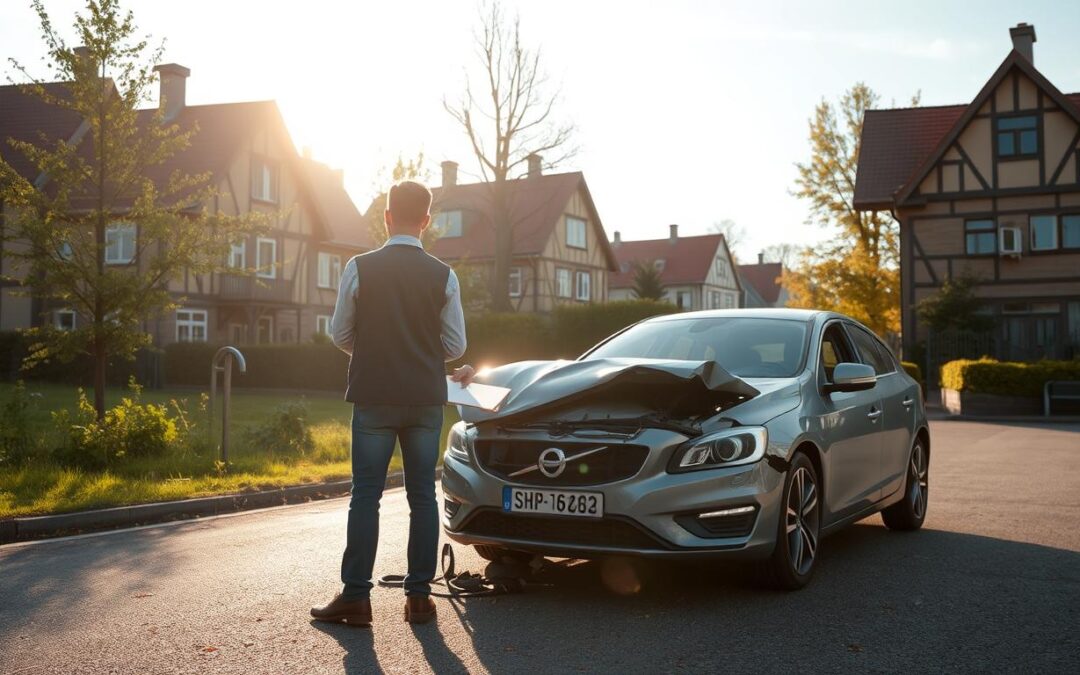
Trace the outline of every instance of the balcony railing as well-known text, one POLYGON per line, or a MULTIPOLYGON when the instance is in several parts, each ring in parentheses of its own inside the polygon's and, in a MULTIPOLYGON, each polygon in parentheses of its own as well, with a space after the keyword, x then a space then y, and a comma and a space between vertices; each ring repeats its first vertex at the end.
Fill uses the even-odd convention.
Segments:
POLYGON ((244 276, 224 274, 220 276, 219 297, 223 300, 241 300, 265 302, 290 302, 292 297, 290 280, 262 278, 255 276, 244 276))

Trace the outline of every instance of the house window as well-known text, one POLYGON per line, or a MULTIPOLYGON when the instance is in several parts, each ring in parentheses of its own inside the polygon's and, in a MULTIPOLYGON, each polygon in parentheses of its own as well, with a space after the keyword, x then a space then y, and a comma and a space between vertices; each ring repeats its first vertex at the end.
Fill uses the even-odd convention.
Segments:
POLYGON ((228 265, 230 268, 241 269, 246 267, 246 243, 243 241, 231 244, 229 256, 229 261, 228 265))
POLYGON ((591 298, 591 273, 584 271, 579 271, 575 273, 576 299, 580 301, 589 301, 591 298))
POLYGON ((587 248, 586 227, 586 221, 578 218, 566 216, 566 240, 567 246, 577 248, 587 248))
POLYGON ((341 274, 341 259, 339 255, 320 252, 318 255, 318 286, 322 288, 332 288, 337 289, 341 274))
POLYGON ((440 237, 461 237, 463 232, 463 226, 462 211, 458 210, 457 210, 436 213, 434 224, 437 232, 440 237))
POLYGON ((278 203, 278 166, 264 158, 254 157, 252 161, 251 198, 265 202, 278 203))
POLYGON ((665 268, 666 264, 665 259, 658 259, 652 262, 655 270, 659 272, 663 272, 665 268))
POLYGON ((246 344, 247 340, 247 324, 230 323, 229 328, 229 332, 231 343, 235 345, 240 344, 246 344))
POLYGON ((508 291, 510 297, 521 297, 522 293, 522 268, 518 267, 511 267, 509 274, 509 287, 508 291))
POLYGON ((710 308, 717 309, 721 308, 721 304, 722 300, 720 292, 715 290, 710 292, 710 308))
POLYGON ((556 296, 562 298, 571 298, 571 277, 570 270, 566 268, 556 268, 556 296))
POLYGON ((316 320, 316 332, 322 335, 329 336, 331 332, 330 326, 331 324, 331 315, 317 315, 316 320))
POLYGON ((129 264, 134 260, 135 254, 137 230, 135 224, 125 223, 116 223, 106 227, 105 238, 105 263, 110 264, 129 264))
POLYGON ((715 261, 715 268, 717 277, 721 280, 726 280, 728 277, 728 268, 726 262, 722 259, 718 257, 715 261))
POLYGON ((57 310, 53 312, 53 325, 57 330, 67 332, 75 330, 76 326, 76 315, 74 311, 65 309, 66 310, 57 310))
POLYGON ((180 309, 176 313, 176 342, 207 342, 207 312, 203 310, 180 309))
POLYGON ((678 291, 676 294, 676 305, 681 310, 688 310, 693 309, 692 304, 692 295, 690 291, 678 291))
POLYGON ((1029 226, 1031 242, 1030 245, 1032 251, 1042 251, 1053 250, 1058 247, 1057 240, 1057 221, 1056 216, 1050 215, 1038 215, 1029 217, 1029 226))
POLYGON ((724 293, 724 309, 736 307, 735 299, 735 295, 728 293, 724 293))
POLYGON ((273 316, 262 316, 257 321, 257 344, 271 344, 273 341, 273 316))
POLYGON ((1061 248, 1080 248, 1080 215, 1065 215, 1061 217, 1061 248))
POLYGON ((276 278, 277 272, 276 262, 277 240, 268 238, 258 238, 257 242, 256 257, 257 276, 265 278, 276 278))
POLYGON ((1034 114, 1016 117, 999 117, 996 121, 998 157, 1023 157, 1036 155, 1038 150, 1038 141, 1037 118, 1034 114))
POLYGON ((993 220, 984 219, 982 220, 970 220, 965 222, 965 252, 969 255, 988 255, 996 252, 996 227, 993 220))

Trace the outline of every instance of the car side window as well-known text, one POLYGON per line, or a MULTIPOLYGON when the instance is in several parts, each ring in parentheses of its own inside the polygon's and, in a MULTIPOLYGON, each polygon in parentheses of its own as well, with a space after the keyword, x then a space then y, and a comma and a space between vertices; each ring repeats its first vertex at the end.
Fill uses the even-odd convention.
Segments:
POLYGON ((860 356, 861 362, 872 367, 877 375, 885 374, 893 371, 890 361, 886 355, 881 353, 877 339, 865 330, 857 326, 851 325, 849 331, 860 356))
POLYGON ((839 323, 834 323, 826 327, 822 339, 820 359, 826 382, 831 382, 833 377, 833 371, 838 363, 853 361, 853 355, 843 331, 839 323))

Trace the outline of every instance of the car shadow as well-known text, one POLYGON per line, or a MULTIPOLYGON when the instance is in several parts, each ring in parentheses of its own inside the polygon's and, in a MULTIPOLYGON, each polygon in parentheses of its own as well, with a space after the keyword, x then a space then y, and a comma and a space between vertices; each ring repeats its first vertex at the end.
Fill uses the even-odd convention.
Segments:
POLYGON ((675 671, 746 670, 928 669, 967 670, 1008 665, 1022 669, 1066 670, 1080 642, 1073 629, 1080 621, 1080 553, 1014 541, 928 529, 915 533, 889 533, 876 517, 826 538, 815 577, 808 587, 794 594, 767 590, 757 581, 760 565, 579 562, 549 569, 540 580, 551 585, 533 587, 519 595, 461 601, 459 617, 483 666, 492 671, 541 670, 556 662, 565 670, 675 671))

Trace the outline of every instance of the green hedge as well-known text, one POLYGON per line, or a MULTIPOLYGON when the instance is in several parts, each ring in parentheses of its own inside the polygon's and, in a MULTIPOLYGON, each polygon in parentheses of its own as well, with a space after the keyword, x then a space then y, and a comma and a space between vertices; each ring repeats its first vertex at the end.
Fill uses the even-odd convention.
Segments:
MULTIPOLYGON (((0 382, 9 382, 20 380, 64 383, 87 387, 92 386, 94 366, 90 356, 80 356, 68 362, 56 360, 40 363, 28 370, 21 370, 22 362, 34 340, 19 331, 0 332, 0 382)), ((143 349, 131 360, 110 358, 107 367, 107 380, 110 385, 124 386, 133 377, 141 384, 154 385, 161 354, 143 349)))
MULTIPOLYGON (((309 390, 344 390, 347 376, 348 356, 330 344, 291 344, 287 345, 248 345, 239 347, 246 360, 247 372, 242 374, 234 367, 232 384, 239 387, 309 390)), ((211 360, 220 346, 203 343, 176 343, 165 347, 165 381, 169 385, 209 386, 211 360)))
POLYGON ((552 329, 554 341, 563 352, 559 355, 570 359, 578 356, 601 340, 639 321, 654 316, 673 313, 678 311, 676 306, 670 303, 650 300, 627 300, 598 305, 566 305, 558 307, 552 315, 552 329))
POLYGON ((956 360, 945 363, 941 368, 941 387, 968 392, 1017 396, 1037 397, 1042 395, 1045 382, 1053 380, 1080 380, 1080 360, 1068 361, 1057 361, 1045 360, 1031 363, 1003 362, 988 358, 976 360, 956 360))

